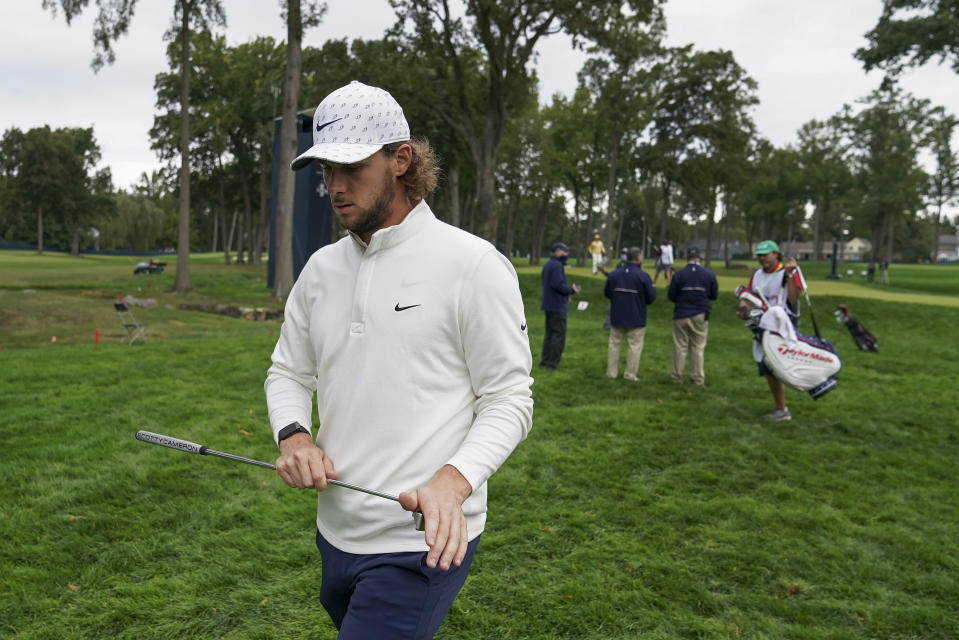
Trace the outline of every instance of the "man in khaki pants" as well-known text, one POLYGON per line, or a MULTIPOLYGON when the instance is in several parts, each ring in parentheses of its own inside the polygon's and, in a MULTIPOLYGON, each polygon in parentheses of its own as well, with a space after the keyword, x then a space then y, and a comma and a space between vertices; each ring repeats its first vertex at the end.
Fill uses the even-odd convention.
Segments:
POLYGON ((627 250, 627 258, 624 264, 608 275, 604 295, 610 299, 610 330, 607 367, 607 376, 613 380, 617 377, 621 346, 624 338, 628 345, 624 378, 631 381, 638 381, 637 373, 643 346, 646 323, 646 307, 656 299, 656 291, 649 275, 641 269, 642 251, 637 247, 632 247, 627 250))
POLYGON ((675 303, 672 332, 673 339, 671 379, 682 384, 684 380, 685 361, 688 353, 689 361, 689 373, 691 381, 698 386, 705 386, 704 365, 704 352, 707 340, 708 328, 708 319, 712 300, 716 300, 718 296, 718 285, 715 275, 708 269, 701 265, 701 259, 697 248, 691 247, 687 253, 688 265, 674 275, 670 282, 667 294, 669 300, 675 303))

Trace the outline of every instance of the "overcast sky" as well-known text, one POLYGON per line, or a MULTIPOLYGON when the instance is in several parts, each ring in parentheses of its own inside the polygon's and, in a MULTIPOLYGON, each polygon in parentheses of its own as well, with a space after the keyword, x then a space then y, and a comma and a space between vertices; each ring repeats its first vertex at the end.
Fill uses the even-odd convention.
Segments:
MULTIPOLYGON (((155 106, 154 75, 166 70, 164 32, 169 28, 173 0, 140 1, 129 33, 116 44, 116 63, 94 74, 89 65, 92 55, 91 28, 95 6, 68 27, 61 12, 55 18, 41 7, 41 0, 7 1, 0 27, 0 132, 15 126, 24 130, 37 126, 92 126, 102 151, 102 164, 110 166, 117 187, 126 187, 160 164, 148 144, 155 106)), ((865 74, 852 55, 881 13, 881 0, 805 0, 801 2, 769 0, 669 0, 666 7, 670 45, 694 44, 697 49, 731 49, 740 65, 758 82, 760 103, 753 114, 761 135, 780 146, 795 142, 797 128, 812 118, 824 119, 878 87, 880 74, 865 74)), ((322 25, 305 33, 304 45, 319 46, 328 39, 379 38, 394 19, 387 0, 328 0, 329 10, 322 25)), ((286 39, 276 0, 225 0, 228 43, 237 45, 261 34, 286 39)), ((573 91, 583 55, 572 50, 566 37, 553 36, 542 42, 538 67, 543 96, 573 91)), ((934 64, 908 73, 902 83, 905 89, 959 115, 959 75, 934 64)))

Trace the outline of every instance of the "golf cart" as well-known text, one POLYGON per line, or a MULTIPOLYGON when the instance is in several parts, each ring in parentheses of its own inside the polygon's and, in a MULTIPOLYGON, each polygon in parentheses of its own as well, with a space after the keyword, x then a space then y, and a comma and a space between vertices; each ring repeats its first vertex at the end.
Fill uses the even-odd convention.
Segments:
POLYGON ((135 275, 144 273, 149 274, 157 274, 162 273, 166 264, 165 262, 161 262, 155 259, 151 259, 149 262, 138 262, 135 266, 134 273, 135 275))

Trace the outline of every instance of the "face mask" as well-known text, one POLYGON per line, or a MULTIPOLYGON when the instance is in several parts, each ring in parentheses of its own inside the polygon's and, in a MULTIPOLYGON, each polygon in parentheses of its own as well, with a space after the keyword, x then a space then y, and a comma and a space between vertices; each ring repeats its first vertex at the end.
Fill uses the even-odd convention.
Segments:
POLYGON ((568 261, 569 256, 567 255, 563 255, 558 257, 559 261, 563 264, 566 265, 568 261))

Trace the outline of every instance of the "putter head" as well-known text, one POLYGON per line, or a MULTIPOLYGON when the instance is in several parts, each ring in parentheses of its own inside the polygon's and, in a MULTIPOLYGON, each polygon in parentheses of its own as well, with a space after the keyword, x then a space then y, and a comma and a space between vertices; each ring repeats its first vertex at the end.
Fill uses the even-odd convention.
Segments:
POLYGON ((422 513, 418 512, 412 512, 412 517, 417 531, 425 531, 425 519, 422 513))

